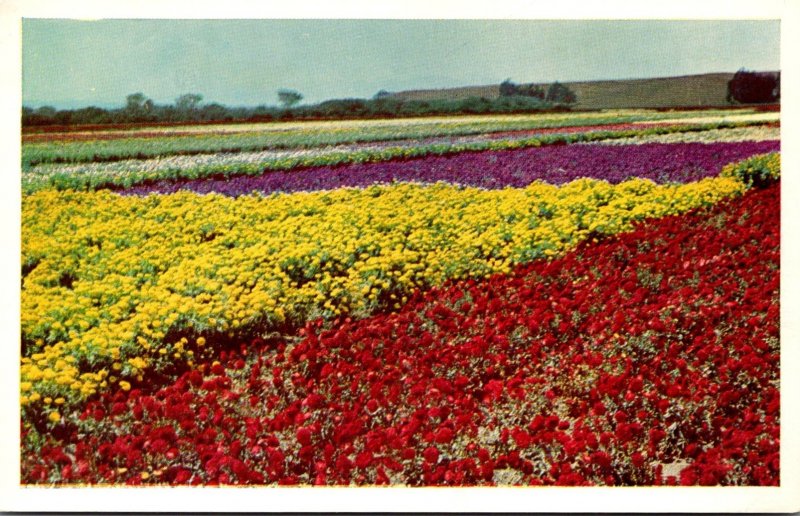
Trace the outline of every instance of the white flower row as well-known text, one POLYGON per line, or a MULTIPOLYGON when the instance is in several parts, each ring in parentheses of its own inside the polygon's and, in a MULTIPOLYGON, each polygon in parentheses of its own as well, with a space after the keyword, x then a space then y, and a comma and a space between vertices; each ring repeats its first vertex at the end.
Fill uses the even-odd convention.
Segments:
POLYGON ((780 127, 753 126, 753 127, 746 127, 715 129, 703 131, 673 133, 657 135, 647 135, 636 137, 579 143, 589 145, 624 145, 650 143, 706 143, 729 142, 756 141, 780 140, 780 127))

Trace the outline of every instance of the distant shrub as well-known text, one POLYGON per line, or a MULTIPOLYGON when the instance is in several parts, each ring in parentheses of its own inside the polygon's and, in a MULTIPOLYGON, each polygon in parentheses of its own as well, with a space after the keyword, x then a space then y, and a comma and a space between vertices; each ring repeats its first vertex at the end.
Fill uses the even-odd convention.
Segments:
POLYGON ((524 85, 518 85, 514 83, 509 79, 500 84, 500 96, 503 97, 517 97, 515 96, 538 98, 536 99, 544 100, 546 95, 544 88, 539 85, 530 84, 524 85))
POLYGON ((516 95, 518 90, 518 86, 509 79, 507 79, 501 83, 499 91, 501 97, 506 97, 516 95))
POLYGON ((523 97, 532 98, 552 104, 559 104, 563 105, 575 103, 577 99, 576 94, 565 85, 558 82, 552 83, 546 90, 543 86, 534 84, 518 85, 508 79, 500 85, 500 98, 523 97))
POLYGON ((728 88, 727 97, 729 102, 748 103, 771 103, 780 100, 780 73, 758 72, 753 72, 742 69, 740 69, 728 83, 728 88))
POLYGON ((576 96, 574 92, 566 86, 558 82, 554 82, 547 90, 546 101, 559 104, 573 104, 576 100, 576 96))

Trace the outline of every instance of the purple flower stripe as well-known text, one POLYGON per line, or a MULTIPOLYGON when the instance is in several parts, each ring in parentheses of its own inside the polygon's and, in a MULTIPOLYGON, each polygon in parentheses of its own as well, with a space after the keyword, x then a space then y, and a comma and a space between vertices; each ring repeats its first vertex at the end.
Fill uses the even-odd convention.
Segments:
POLYGON ((364 187, 374 184, 398 182, 434 183, 440 181, 489 189, 526 186, 537 179, 553 184, 563 184, 582 177, 602 179, 616 184, 632 177, 647 178, 659 183, 672 182, 686 183, 717 175, 724 165, 761 153, 780 151, 780 141, 745 142, 727 143, 679 143, 673 144, 651 143, 635 145, 569 145, 457 154, 448 156, 433 156, 417 159, 317 167, 287 171, 266 172, 259 176, 238 176, 225 179, 165 180, 129 188, 121 194, 173 193, 182 190, 238 196, 258 191, 264 193, 326 190, 344 187, 364 187))

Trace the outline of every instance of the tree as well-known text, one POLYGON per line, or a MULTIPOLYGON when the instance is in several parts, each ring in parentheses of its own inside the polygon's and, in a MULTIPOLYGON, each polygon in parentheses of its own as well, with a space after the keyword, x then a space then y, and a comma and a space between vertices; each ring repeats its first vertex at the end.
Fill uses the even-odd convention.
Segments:
POLYGON ((230 113, 229 109, 222 105, 217 103, 212 103, 202 107, 201 112, 201 118, 204 120, 229 120, 233 118, 230 113))
POLYGON ((544 88, 540 85, 529 84, 525 86, 519 86, 516 94, 537 99, 544 100, 546 95, 544 88))
POLYGON ((544 100, 545 96, 545 92, 542 86, 532 84, 522 85, 518 85, 512 82, 511 79, 507 79, 500 84, 499 92, 501 97, 521 96, 537 98, 538 99, 544 100))
POLYGON ((383 89, 381 89, 372 97, 375 101, 376 100, 387 98, 391 96, 391 93, 383 89))
POLYGON ((148 114, 152 111, 153 102, 140 92, 127 95, 126 100, 126 106, 119 114, 120 118, 114 121, 119 122, 123 121, 130 122, 140 122, 148 120, 148 114))
POLYGON ((29 107, 23 107, 22 116, 22 126, 46 125, 50 125, 54 123, 54 119, 58 111, 54 107, 48 106, 43 106, 36 109, 29 107))
POLYGON ((576 100, 576 94, 566 86, 558 82, 554 82, 549 86, 546 96, 546 100, 549 102, 564 104, 574 103, 576 100))
POLYGON ((748 71, 744 69, 740 69, 728 83, 727 97, 729 102, 734 101, 740 103, 765 103, 776 102, 780 97, 780 75, 771 73, 761 73, 748 71))
POLYGON ((297 104, 303 99, 303 95, 296 91, 292 90, 284 89, 278 90, 278 97, 279 101, 285 108, 289 108, 297 104))
POLYGON ((41 106, 36 110, 36 114, 43 117, 54 117, 58 111, 54 107, 50 106, 41 106))
POLYGON ((500 88, 499 90, 500 96, 512 96, 518 94, 518 89, 516 85, 512 82, 510 78, 508 78, 500 84, 500 88))
POLYGON ((177 98, 175 102, 176 108, 180 111, 191 111, 197 108, 197 107, 202 100, 203 96, 199 94, 193 93, 189 93, 181 95, 177 98))
POLYGON ((126 100, 126 111, 137 112, 143 110, 145 102, 149 99, 141 92, 131 94, 127 95, 126 100))

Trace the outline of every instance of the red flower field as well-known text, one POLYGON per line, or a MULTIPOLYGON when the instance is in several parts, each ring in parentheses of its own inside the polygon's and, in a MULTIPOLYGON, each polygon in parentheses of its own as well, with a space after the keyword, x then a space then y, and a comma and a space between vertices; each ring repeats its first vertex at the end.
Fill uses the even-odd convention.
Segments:
POLYGON ((640 224, 634 232, 584 243, 564 257, 520 266, 512 274, 452 283, 415 296, 398 311, 356 321, 310 322, 293 338, 256 339, 229 347, 167 385, 110 392, 87 404, 78 420, 65 418, 39 434, 23 430, 23 483, 313 484, 320 485, 775 485, 779 484, 779 309, 780 195, 778 183, 708 209, 640 224))

